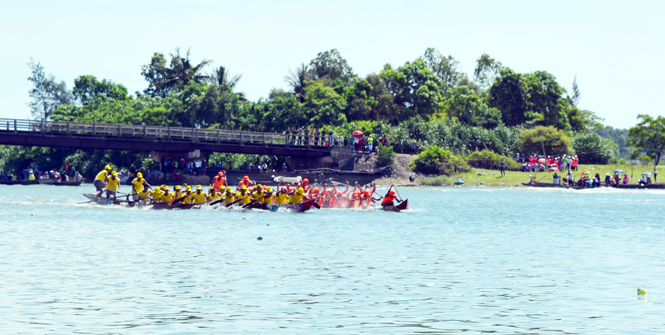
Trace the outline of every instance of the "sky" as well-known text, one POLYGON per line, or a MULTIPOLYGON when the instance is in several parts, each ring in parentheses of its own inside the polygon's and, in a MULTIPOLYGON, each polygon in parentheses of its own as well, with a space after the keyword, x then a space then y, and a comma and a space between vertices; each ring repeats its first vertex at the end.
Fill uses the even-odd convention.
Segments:
POLYGON ((301 63, 308 63, 320 52, 336 48, 359 76, 378 73, 387 62, 396 67, 421 56, 429 46, 460 61, 459 70, 472 76, 476 61, 484 52, 517 72, 526 73, 543 70, 553 74, 561 85, 570 91, 575 75, 581 92, 580 108, 590 110, 605 119, 604 124, 617 128, 628 128, 636 124, 638 114, 665 115, 661 94, 665 68, 661 65, 665 55, 665 22, 662 18, 665 8, 664 1, 392 1, 172 1, 8 1, 0 6, 0 102, 0 118, 29 118, 29 62, 31 58, 43 65, 46 71, 72 88, 74 79, 81 75, 91 75, 125 85, 131 93, 145 89, 147 84, 140 74, 142 65, 149 63, 154 52, 173 53, 176 47, 190 51, 190 59, 197 63, 204 59, 213 60, 213 66, 225 66, 231 74, 243 75, 236 89, 253 101, 267 96, 272 88, 288 88, 283 78, 301 63))

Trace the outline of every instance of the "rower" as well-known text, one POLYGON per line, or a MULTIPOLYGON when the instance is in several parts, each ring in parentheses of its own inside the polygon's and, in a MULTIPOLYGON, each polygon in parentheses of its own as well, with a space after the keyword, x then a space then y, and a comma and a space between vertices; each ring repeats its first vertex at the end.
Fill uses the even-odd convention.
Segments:
MULTIPOLYGON (((276 196, 274 200, 274 204, 277 205, 285 205, 288 201, 289 197, 287 188, 281 188, 283 189, 279 190, 276 196)), ((278 188, 279 189, 279 185, 278 188)))
POLYGON ((110 165, 106 165, 104 169, 98 173, 95 179, 94 184, 95 187, 98 192, 97 197, 101 197, 103 191, 106 186, 106 184, 108 180, 108 176, 112 171, 112 169, 110 165))
POLYGON ((214 187, 215 192, 220 192, 226 185, 226 178, 223 171, 219 171, 217 176, 214 177, 210 185, 210 187, 214 187))
POLYGON ((232 188, 229 186, 227 186, 226 191, 223 196, 225 200, 224 199, 224 204, 227 205, 228 205, 232 204, 235 200, 235 196, 233 192, 232 193, 232 188))
POLYGON ((236 202, 238 202, 242 205, 250 204, 251 200, 251 195, 248 191, 246 185, 241 185, 240 190, 236 192, 236 202))
POLYGON ((218 190, 217 190, 212 186, 210 186, 208 192, 208 198, 211 202, 217 200, 221 198, 221 196, 218 190))
POLYGON ((309 180, 306 178, 305 177, 302 181, 301 186, 303 188, 304 192, 308 192, 310 187, 309 184, 309 180))
POLYGON ((169 203, 173 198, 175 196, 175 192, 173 193, 169 193, 169 190, 167 186, 166 185, 162 185, 162 194, 160 198, 161 202, 165 203, 169 203))
POLYGON ((265 196, 265 192, 261 184, 258 184, 254 189, 252 193, 252 197, 251 201, 254 202, 263 203, 263 201, 265 196))
POLYGON ((288 201, 289 204, 297 204, 301 202, 305 198, 305 192, 303 188, 304 187, 300 187, 295 191, 293 192, 288 201))
POLYGON ((182 196, 185 197, 180 203, 186 204, 190 204, 193 194, 191 186, 187 185, 186 190, 182 196))
POLYGON ((117 172, 116 171, 112 171, 111 173, 111 177, 108 179, 108 183, 106 185, 106 197, 108 200, 110 196, 113 196, 113 199, 116 200, 116 192, 119 191, 120 185, 120 180, 117 176, 117 172))
POLYGON ((179 185, 175 185, 173 189, 173 199, 171 200, 175 200, 181 197, 182 197, 181 186, 179 185))
POLYGON ((270 205, 272 205, 275 197, 275 194, 270 186, 267 186, 265 190, 265 195, 263 199, 263 204, 270 205))
POLYGON ((196 192, 192 193, 191 199, 191 203, 194 204, 199 205, 205 203, 209 200, 207 194, 202 191, 202 187, 201 185, 197 185, 196 190, 196 192))
POLYGON ((145 194, 143 190, 144 189, 144 185, 148 187, 146 188, 151 188, 151 187, 143 178, 143 176, 141 172, 137 172, 137 176, 132 182, 133 186, 132 191, 132 197, 133 201, 138 201, 139 199, 140 193, 144 193, 145 194))
POLYGON ((396 198, 396 194, 395 190, 390 190, 383 198, 381 206, 384 207, 388 207, 395 206, 394 202, 397 200, 399 203, 403 202, 397 199, 396 198))
POLYGON ((239 187, 245 186, 246 189, 253 185, 256 185, 256 183, 250 180, 250 179, 246 174, 238 184, 238 188, 239 187))
POLYGON ((163 190, 160 185, 160 187, 156 187, 152 193, 152 196, 153 202, 161 202, 161 197, 163 194, 163 190))

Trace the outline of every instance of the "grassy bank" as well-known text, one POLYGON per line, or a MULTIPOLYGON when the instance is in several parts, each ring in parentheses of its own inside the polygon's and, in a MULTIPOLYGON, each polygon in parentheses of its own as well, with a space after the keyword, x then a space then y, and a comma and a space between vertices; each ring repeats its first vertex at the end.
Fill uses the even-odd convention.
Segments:
MULTIPOLYGON (((506 171, 506 176, 501 176, 499 170, 473 169, 473 172, 459 174, 458 177, 464 179, 465 183, 463 186, 482 186, 500 187, 521 186, 529 181, 529 174, 535 177, 538 181, 543 182, 552 183, 554 172, 541 172, 533 173, 513 171, 506 171)), ((587 171, 593 175, 600 174, 602 183, 606 174, 618 169, 625 171, 631 180, 630 183, 635 183, 642 173, 647 172, 653 172, 653 166, 608 165, 580 165, 577 171, 572 172, 577 180, 583 171, 587 171)), ((434 177, 421 179, 419 183, 424 186, 445 186, 452 186, 457 177, 433 176, 434 177)), ((659 165, 658 170, 660 182, 665 181, 665 168, 659 165)), ((563 172, 558 175, 566 174, 563 172)))

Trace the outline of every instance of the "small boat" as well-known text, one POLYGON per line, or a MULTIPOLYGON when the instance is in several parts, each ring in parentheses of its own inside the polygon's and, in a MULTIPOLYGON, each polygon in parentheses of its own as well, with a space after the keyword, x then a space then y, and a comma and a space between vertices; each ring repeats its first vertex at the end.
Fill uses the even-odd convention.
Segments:
POLYGON ((14 180, 10 181, 6 180, 0 180, 0 185, 30 185, 39 184, 39 181, 35 179, 36 180, 14 180))
POLYGON ((41 184, 50 185, 55 183, 61 179, 58 178, 53 178, 49 179, 39 179, 39 184, 41 184))
POLYGON ((408 199, 405 199, 403 202, 396 206, 393 206, 381 207, 381 210, 388 211, 398 212, 404 210, 406 210, 408 206, 408 199))
MULTIPOLYGON (((83 182, 83 180, 79 180, 81 181, 74 181, 60 182, 56 182, 51 185, 60 186, 80 186, 83 182)), ((41 184, 41 179, 40 182, 41 184)))

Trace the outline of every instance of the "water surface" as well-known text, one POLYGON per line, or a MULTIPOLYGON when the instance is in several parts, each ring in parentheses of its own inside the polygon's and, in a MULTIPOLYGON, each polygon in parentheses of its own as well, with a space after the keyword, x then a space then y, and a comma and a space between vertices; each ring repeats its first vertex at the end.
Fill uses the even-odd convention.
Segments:
POLYGON ((411 210, 400 213, 328 210, 293 213, 213 210, 157 211, 85 204, 81 193, 93 191, 91 186, 69 187, 38 186, 0 186, 0 271, 3 280, 0 289, 0 329, 11 334, 123 334, 129 332, 151 334, 199 334, 222 333, 300 334, 361 333, 411 334, 486 333, 515 334, 533 333, 596 334, 662 334, 665 328, 663 245, 664 191, 587 190, 582 191, 499 188, 403 188, 398 191, 409 200, 411 210), (646 299, 639 299, 636 293, 638 286, 650 291, 646 299))

